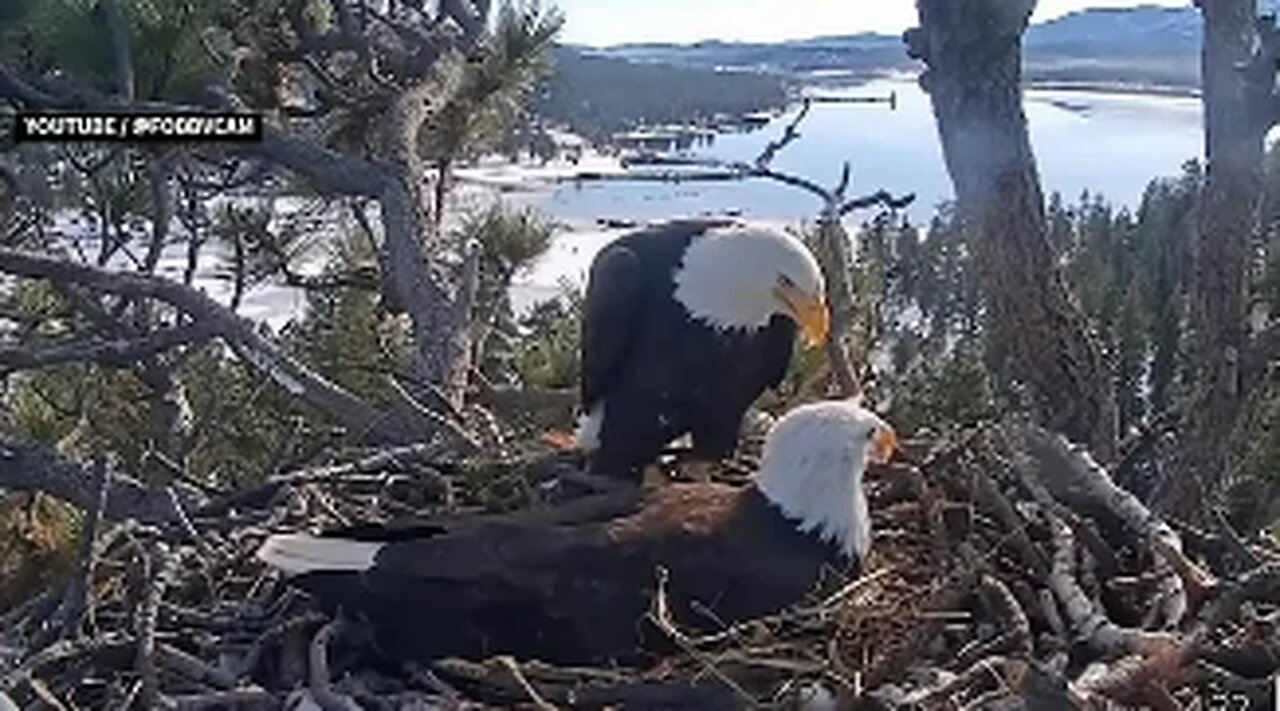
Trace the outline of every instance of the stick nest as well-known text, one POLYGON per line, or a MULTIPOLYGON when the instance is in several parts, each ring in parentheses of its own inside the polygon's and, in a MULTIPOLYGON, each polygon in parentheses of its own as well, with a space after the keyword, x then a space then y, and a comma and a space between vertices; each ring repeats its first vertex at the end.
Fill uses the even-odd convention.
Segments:
MULTIPOLYGON (((979 428, 953 440, 909 443, 900 462, 867 473, 875 540, 860 579, 831 577, 789 609, 709 635, 691 636, 669 621, 663 585, 656 587, 651 619, 681 650, 650 668, 562 669, 531 659, 442 659, 428 667, 371 666, 367 631, 353 621, 330 619, 252 556, 268 534, 420 518, 462 521, 485 514, 562 521, 603 514, 613 493, 579 474, 572 457, 543 451, 499 462, 440 462, 426 449, 349 453, 325 467, 269 479, 258 488, 178 515, 172 525, 103 524, 82 551, 79 574, 3 615, 0 628, 0 699, 26 709, 370 709, 601 708, 1006 709, 1201 708, 1217 699, 1235 700, 1233 708, 1272 708, 1272 677, 1280 666, 1280 551, 1265 537, 1171 526, 1126 492, 1084 452, 1032 426, 1008 421, 979 428)), ((757 441, 721 470, 723 480, 742 484, 753 469, 757 441)))

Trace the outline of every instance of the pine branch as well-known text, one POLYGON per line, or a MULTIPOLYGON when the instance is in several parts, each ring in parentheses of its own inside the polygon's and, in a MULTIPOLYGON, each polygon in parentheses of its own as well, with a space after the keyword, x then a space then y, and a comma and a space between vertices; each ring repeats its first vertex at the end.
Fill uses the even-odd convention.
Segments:
POLYGON ((207 325, 191 324, 153 333, 140 338, 104 341, 96 339, 79 340, 45 347, 34 346, 0 346, 0 369, 19 370, 49 367, 74 362, 90 362, 121 367, 136 365, 139 360, 182 346, 196 344, 209 340, 215 335, 207 325))

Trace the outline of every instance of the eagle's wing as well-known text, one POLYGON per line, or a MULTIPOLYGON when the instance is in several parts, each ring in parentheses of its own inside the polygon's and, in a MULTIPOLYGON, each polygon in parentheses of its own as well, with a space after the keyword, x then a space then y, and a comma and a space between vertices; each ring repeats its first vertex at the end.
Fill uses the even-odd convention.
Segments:
POLYGON ((602 250, 593 261, 588 284, 582 333, 582 362, 581 393, 582 401, 588 408, 611 388, 621 368, 636 331, 634 317, 640 309, 643 286, 642 267, 638 257, 631 248, 621 245, 613 245, 602 250))
POLYGON ((478 528, 419 540, 396 542, 386 546, 377 555, 372 573, 375 579, 381 574, 446 582, 462 583, 501 582, 519 587, 525 576, 554 573, 572 562, 577 555, 589 550, 608 545, 604 525, 598 524, 569 527, 520 524, 494 524, 478 528))
POLYGON ((613 511, 614 517, 571 525, 549 525, 545 523, 499 521, 421 539, 391 542, 376 555, 375 571, 432 580, 459 582, 508 579, 509 584, 531 575, 584 568, 595 558, 606 558, 613 562, 630 553, 646 557, 689 553, 691 548, 718 537, 734 525, 746 489, 723 485, 675 484, 652 492, 630 496, 613 511))

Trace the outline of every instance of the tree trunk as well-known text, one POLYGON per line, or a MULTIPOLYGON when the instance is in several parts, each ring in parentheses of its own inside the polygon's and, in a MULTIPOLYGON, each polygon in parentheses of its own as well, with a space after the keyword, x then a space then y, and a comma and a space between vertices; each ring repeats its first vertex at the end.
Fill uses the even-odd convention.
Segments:
POLYGON ((444 270, 431 268, 437 260, 428 260, 423 248, 441 253, 445 248, 438 238, 437 222, 431 217, 431 197, 425 163, 417 150, 418 134, 433 108, 441 104, 450 92, 435 78, 423 81, 402 95, 393 106, 386 131, 383 159, 390 164, 393 175, 379 196, 391 274, 382 276, 392 284, 399 302, 411 318, 415 376, 420 382, 437 385, 455 408, 462 407, 470 369, 469 304, 462 285, 450 290, 444 270))
POLYGON ((955 190, 958 216, 975 255, 984 292, 990 333, 1010 354, 1001 376, 1024 386, 1035 414, 1043 424, 1088 447, 1103 461, 1114 460, 1116 443, 1116 410, 1105 361, 1081 311, 1070 295, 1053 256, 1038 177, 1022 106, 1020 42, 1034 4, 1033 0, 917 0, 921 26, 906 33, 910 53, 928 64, 920 82, 931 98, 947 166, 955 190))
POLYGON ((1216 496, 1228 473, 1231 442, 1248 395, 1241 381, 1241 360, 1248 342, 1246 294, 1250 243, 1259 227, 1265 135, 1269 127, 1268 102, 1276 66, 1258 66, 1255 0, 1203 0, 1200 4, 1204 20, 1201 60, 1207 164, 1190 304, 1193 373, 1196 386, 1176 461, 1156 501, 1160 509, 1179 518, 1195 520, 1202 514, 1203 502, 1216 496))

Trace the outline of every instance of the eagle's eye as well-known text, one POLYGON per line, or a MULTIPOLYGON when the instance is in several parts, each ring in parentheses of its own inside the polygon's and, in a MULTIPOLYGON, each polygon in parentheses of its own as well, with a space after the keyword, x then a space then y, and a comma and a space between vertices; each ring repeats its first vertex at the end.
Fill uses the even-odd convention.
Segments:
POLYGON ((869 442, 875 438, 876 430, 874 429, 869 429, 866 434, 866 438, 869 442))
POLYGON ((790 278, 784 274, 778 276, 778 283, 781 287, 785 287, 790 288, 795 286, 794 282, 790 278))

